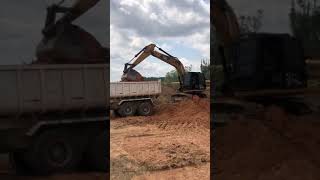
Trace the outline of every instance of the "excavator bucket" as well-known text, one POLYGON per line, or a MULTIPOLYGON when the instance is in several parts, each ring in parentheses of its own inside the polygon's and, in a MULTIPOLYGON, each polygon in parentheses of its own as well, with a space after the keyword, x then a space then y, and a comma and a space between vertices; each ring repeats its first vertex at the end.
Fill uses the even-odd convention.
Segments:
POLYGON ((43 29, 43 37, 41 41, 38 45, 36 50, 36 54, 37 60, 33 63, 42 64, 51 64, 49 63, 58 64, 76 64, 80 63, 84 64, 101 63, 107 63, 108 55, 108 49, 104 47, 96 40, 94 36, 87 32, 83 29, 71 23, 95 5, 99 0, 77 0, 71 8, 65 7, 55 4, 52 5, 47 8, 47 14, 45 26, 43 29), (56 14, 65 13, 60 19, 56 20, 56 14))
POLYGON ((131 82, 144 81, 144 79, 142 75, 140 73, 133 69, 130 69, 124 73, 121 78, 121 81, 124 82, 131 82))
POLYGON ((67 64, 90 63, 88 64, 97 63, 107 63, 108 49, 103 47, 93 36, 84 30, 77 26, 71 24, 64 27, 64 31, 52 37, 44 37, 37 47, 36 51, 37 61, 34 63, 43 64, 51 63, 60 64, 62 63, 67 64))

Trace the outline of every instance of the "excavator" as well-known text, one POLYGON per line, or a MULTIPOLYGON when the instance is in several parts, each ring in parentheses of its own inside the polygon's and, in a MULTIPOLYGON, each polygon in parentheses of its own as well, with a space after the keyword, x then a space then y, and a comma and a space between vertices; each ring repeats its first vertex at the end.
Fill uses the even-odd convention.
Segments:
POLYGON ((107 63, 109 59, 108 57, 109 50, 101 45, 94 36, 78 26, 73 24, 73 22, 97 4, 100 0, 80 0, 74 1, 73 5, 69 7, 62 6, 66 1, 62 0, 47 7, 47 14, 44 27, 42 31, 43 38, 39 43, 36 49, 36 59, 32 64, 80 64, 107 63), (62 15, 58 20, 57 15, 62 15))
MULTIPOLYGON (((219 97, 217 94, 215 84, 213 81, 212 93, 213 98, 211 106, 213 110, 213 115, 226 114, 241 112, 251 103, 262 105, 266 108, 275 105, 280 107, 287 112, 295 114, 309 113, 310 109, 305 104, 302 99, 296 97, 302 95, 317 93, 307 88, 308 74, 305 54, 300 40, 288 34, 256 33, 249 33, 245 34, 241 33, 237 17, 232 8, 225 0, 213 0, 211 6, 211 18, 216 35, 216 47, 211 48, 214 59, 220 59, 220 66, 222 66, 223 81, 219 97)), ((213 117, 214 121, 225 123, 225 118, 213 117)))
POLYGON ((142 75, 132 68, 135 67, 148 57, 151 55, 152 56, 174 67, 178 74, 178 78, 180 86, 177 92, 172 98, 177 100, 186 97, 194 95, 200 96, 198 97, 202 98, 206 96, 203 92, 206 88, 206 83, 204 74, 200 72, 187 72, 184 67, 184 66, 178 58, 173 56, 159 47, 158 48, 155 44, 151 44, 146 46, 140 51, 127 63, 126 63, 124 68, 123 73, 121 80, 125 82, 132 81, 143 81, 142 75), (159 51, 155 50, 156 47, 159 51))
POLYGON ((240 33, 240 30, 236 15, 228 3, 224 0, 214 0, 212 6, 212 19, 217 35, 220 39, 218 50, 222 61, 226 84, 225 85, 234 90, 238 91, 242 90, 245 91, 267 89, 281 89, 302 88, 306 87, 307 78, 305 58, 302 46, 299 40, 288 34, 256 33, 248 33, 244 34, 240 33))

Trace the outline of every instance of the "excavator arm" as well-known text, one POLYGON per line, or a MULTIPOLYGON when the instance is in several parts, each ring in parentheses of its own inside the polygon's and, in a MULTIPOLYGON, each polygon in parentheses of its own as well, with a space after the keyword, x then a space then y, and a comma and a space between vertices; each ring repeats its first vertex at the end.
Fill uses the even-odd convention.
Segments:
POLYGON ((165 51, 158 47, 154 44, 150 44, 142 49, 139 53, 138 52, 130 62, 134 60, 134 62, 130 64, 131 63, 126 63, 124 71, 124 74, 128 73, 129 71, 139 64, 144 60, 151 55, 159 59, 168 64, 172 65, 177 70, 179 77, 180 84, 181 84, 185 74, 185 70, 183 64, 175 57, 171 55, 165 51), (155 48, 158 48, 160 52, 156 51, 155 48))
MULTIPOLYGON (((217 42, 218 47, 218 51, 220 55, 223 67, 223 71, 225 80, 225 82, 229 82, 229 77, 230 75, 228 67, 229 57, 231 45, 239 39, 240 35, 240 29, 239 24, 237 20, 237 17, 230 5, 225 1, 227 0, 213 0, 213 2, 211 6, 211 16, 214 28, 215 28, 216 34, 217 39, 215 39, 218 43, 217 42)), ((227 83, 224 84, 227 85, 227 83)))
POLYGON ((43 33, 45 36, 49 36, 56 33, 55 32, 58 25, 69 24, 86 12, 101 0, 76 0, 71 7, 64 7, 60 5, 65 1, 63 0, 57 4, 54 4, 48 7, 48 13, 45 25, 45 28, 43 29, 43 33), (56 14, 58 13, 64 13, 64 14, 60 19, 56 21, 56 14))
POLYGON ((79 17, 90 9, 97 4, 100 0, 77 0, 72 6, 70 9, 70 12, 64 15, 60 20, 61 21, 69 22, 70 23, 79 17))
POLYGON ((47 63, 45 64, 52 63, 64 63, 68 64, 81 63, 107 63, 108 49, 104 47, 97 41, 95 37, 88 32, 76 25, 72 24, 73 21, 78 18, 86 12, 96 4, 100 0, 76 0, 70 7, 66 7, 62 5, 64 1, 63 0, 58 3, 53 4, 47 7, 47 14, 44 28, 42 29, 43 37, 39 43, 36 50, 36 60, 32 63, 47 63), (61 18, 57 19, 57 14, 62 14, 61 18))
POLYGON ((211 8, 211 13, 213 24, 216 30, 217 35, 221 38, 220 40, 221 45, 225 46, 223 47, 227 47, 229 46, 240 37, 240 29, 239 24, 237 20, 237 18, 233 10, 230 5, 225 1, 227 0, 214 0, 212 5, 211 8))

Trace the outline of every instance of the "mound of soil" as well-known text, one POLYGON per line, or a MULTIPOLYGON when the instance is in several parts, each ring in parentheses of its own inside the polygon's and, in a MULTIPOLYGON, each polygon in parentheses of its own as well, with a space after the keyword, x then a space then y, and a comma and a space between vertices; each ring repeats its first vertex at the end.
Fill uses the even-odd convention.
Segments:
POLYGON ((115 118, 111 120, 111 176, 115 179, 129 179, 133 178, 140 179, 189 179, 194 175, 200 179, 209 179, 210 145, 210 104, 207 98, 196 101, 185 101, 173 104, 171 103, 156 105, 154 116, 137 116, 122 118, 115 118), (192 173, 188 172, 192 169, 192 173))
POLYGON ((276 180, 285 179, 301 179, 312 180, 319 179, 320 171, 320 157, 318 151, 320 147, 320 135, 319 131, 320 123, 316 117, 305 117, 300 119, 291 117, 290 119, 282 119, 281 123, 269 122, 265 122, 255 119, 243 119, 232 122, 225 127, 216 129, 216 153, 216 164, 217 170, 215 178, 220 179, 231 179, 263 180, 272 179, 276 180))
POLYGON ((157 113, 156 115, 151 117, 151 122, 157 124, 159 128, 165 129, 169 129, 173 128, 180 129, 180 128, 187 129, 201 128, 202 129, 210 129, 210 105, 209 101, 204 99, 199 99, 201 100, 195 101, 190 100, 181 102, 174 104, 165 104, 160 106, 156 109, 157 113))
POLYGON ((120 128, 124 126, 131 125, 138 125, 140 126, 150 124, 155 125, 160 128, 165 130, 169 130, 173 129, 177 130, 181 129, 184 130, 188 129, 189 130, 210 131, 210 104, 208 99, 199 99, 194 101, 190 100, 180 102, 176 103, 169 103, 157 105, 155 108, 155 114, 152 116, 135 116, 123 118, 112 118, 118 122, 113 123, 113 128, 120 128))

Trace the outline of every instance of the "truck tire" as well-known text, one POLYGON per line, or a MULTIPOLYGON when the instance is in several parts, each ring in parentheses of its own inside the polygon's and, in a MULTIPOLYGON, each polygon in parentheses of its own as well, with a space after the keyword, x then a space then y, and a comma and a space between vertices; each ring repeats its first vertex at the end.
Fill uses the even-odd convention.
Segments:
POLYGON ((109 144, 107 131, 104 131, 104 132, 93 138, 93 140, 89 143, 86 154, 86 161, 91 170, 103 172, 109 172, 109 144))
POLYGON ((135 104, 130 102, 126 102, 121 104, 119 109, 118 112, 119 113, 121 117, 133 116, 136 112, 136 108, 137 109, 135 104))
POLYGON ((150 101, 147 101, 139 103, 138 108, 138 114, 142 116, 147 116, 152 115, 153 111, 153 106, 150 101))
POLYGON ((66 131, 53 130, 49 130, 51 131, 46 131, 41 134, 37 136, 32 144, 29 148, 26 155, 27 161, 34 174, 41 175, 45 175, 50 174, 56 172, 60 172, 65 171, 74 170, 78 164, 81 158, 82 149, 78 142, 72 135, 65 132, 66 131))
POLYGON ((9 153, 9 157, 10 169, 11 169, 18 175, 24 175, 22 176, 31 175, 30 170, 30 169, 27 164, 24 158, 24 153, 22 152, 11 152, 9 153))

